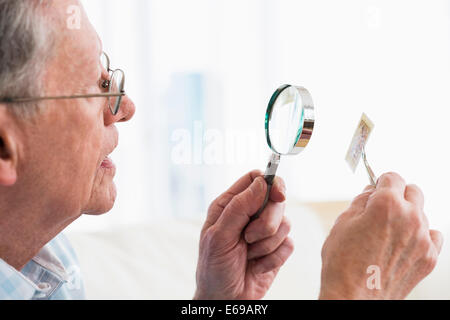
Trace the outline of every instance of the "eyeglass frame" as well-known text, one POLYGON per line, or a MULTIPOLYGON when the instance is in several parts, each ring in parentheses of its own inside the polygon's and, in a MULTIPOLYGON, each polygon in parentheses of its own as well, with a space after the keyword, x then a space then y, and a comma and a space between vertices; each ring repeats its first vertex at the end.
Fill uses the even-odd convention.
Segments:
POLYGON ((110 60, 108 56, 104 51, 102 54, 106 59, 107 64, 106 69, 110 76, 109 80, 104 80, 102 83, 102 87, 106 89, 111 90, 111 80, 113 77, 114 73, 119 72, 122 74, 122 80, 119 85, 119 89, 120 93, 115 93, 107 92, 109 93, 87 94, 79 95, 57 96, 27 97, 29 98, 11 98, 7 97, 0 99, 0 103, 24 103, 36 101, 49 100, 77 99, 82 98, 108 97, 108 102, 111 113, 115 116, 118 112, 120 108, 121 102, 122 97, 126 94, 124 90, 125 80, 125 74, 123 70, 119 69, 110 70, 110 60), (117 105, 113 111, 111 104, 110 97, 118 97, 117 105))

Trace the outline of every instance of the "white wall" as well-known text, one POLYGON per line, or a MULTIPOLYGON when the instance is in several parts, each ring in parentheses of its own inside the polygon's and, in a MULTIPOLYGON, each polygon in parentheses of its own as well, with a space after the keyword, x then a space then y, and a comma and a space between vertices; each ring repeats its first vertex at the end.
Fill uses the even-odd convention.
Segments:
MULTIPOLYGON (((450 48, 449 1, 399 0, 394 1, 356 0, 252 0, 241 1, 184 0, 83 0, 85 8, 103 40, 105 49, 111 57, 112 64, 125 70, 127 77, 126 89, 137 105, 136 117, 132 122, 119 126, 121 137, 119 148, 113 156, 118 166, 117 183, 119 195, 114 211, 102 218, 84 218, 76 224, 81 227, 119 223, 167 214, 179 216, 192 216, 201 214, 212 199, 227 188, 236 178, 253 168, 264 169, 269 152, 264 143, 263 119, 266 106, 273 90, 284 83, 306 86, 312 93, 316 108, 316 128, 310 144, 303 154, 282 160, 278 174, 287 181, 289 196, 304 201, 349 200, 369 182, 361 166, 353 176, 344 161, 345 153, 360 115, 365 111, 376 125, 367 147, 369 161, 377 174, 393 170, 422 187, 426 195, 426 207, 432 226, 441 227, 450 226, 447 203, 450 155, 446 139, 450 137, 449 120, 450 48), (180 142, 171 140, 177 128, 170 123, 183 124, 201 119, 200 124, 207 136, 202 147, 216 146, 216 163, 199 165, 194 162, 177 167, 173 162, 172 151, 180 142), (175 108, 168 102, 174 93, 170 88, 175 74, 182 78, 192 73, 202 75, 204 102, 200 119, 194 119, 189 109, 175 108), (229 139, 236 132, 246 136, 236 142, 229 139), (182 198, 173 198, 175 185, 182 198), (181 206, 186 209, 179 214, 172 209, 181 206), (175 173, 170 181, 170 170, 175 173), (189 180, 195 187, 190 189, 189 180)), ((186 128, 194 135, 192 124, 186 128)))

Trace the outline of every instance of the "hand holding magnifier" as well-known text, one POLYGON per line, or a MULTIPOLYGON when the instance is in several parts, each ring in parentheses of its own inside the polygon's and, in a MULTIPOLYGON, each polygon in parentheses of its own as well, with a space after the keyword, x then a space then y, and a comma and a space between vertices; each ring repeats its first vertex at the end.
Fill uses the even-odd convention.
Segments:
POLYGON ((307 145, 312 135, 314 127, 314 108, 312 98, 308 91, 302 87, 287 85, 283 85, 276 90, 272 96, 268 105, 265 117, 265 130, 267 142, 273 153, 270 157, 264 176, 264 178, 268 186, 264 202, 262 206, 255 215, 252 216, 252 220, 258 218, 268 202, 269 196, 275 175, 280 161, 281 155, 292 155, 299 154, 307 145))

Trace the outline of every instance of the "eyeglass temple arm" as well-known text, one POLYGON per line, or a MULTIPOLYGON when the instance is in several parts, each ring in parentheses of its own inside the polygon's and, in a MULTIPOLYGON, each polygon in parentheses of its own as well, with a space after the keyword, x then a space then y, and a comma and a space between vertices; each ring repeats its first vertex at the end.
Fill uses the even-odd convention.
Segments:
POLYGON ((46 100, 55 100, 70 99, 83 98, 104 97, 111 97, 124 96, 126 92, 123 92, 119 93, 113 93, 91 94, 80 95, 62 96, 51 96, 41 97, 19 98, 4 98, 0 100, 0 102, 7 103, 13 103, 28 102, 46 100))

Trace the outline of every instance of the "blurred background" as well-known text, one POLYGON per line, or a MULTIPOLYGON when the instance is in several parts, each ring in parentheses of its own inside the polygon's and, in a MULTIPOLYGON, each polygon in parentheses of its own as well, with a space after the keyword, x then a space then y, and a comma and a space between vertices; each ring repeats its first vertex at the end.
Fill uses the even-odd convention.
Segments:
POLYGON ((252 169, 264 170, 270 152, 265 143, 264 116, 268 101, 276 88, 285 83, 304 86, 311 92, 316 109, 316 125, 312 140, 304 152, 297 156, 283 158, 278 173, 286 182, 291 213, 298 207, 309 207, 320 216, 326 231, 336 216, 369 182, 362 164, 354 175, 343 160, 362 111, 376 124, 366 148, 369 162, 377 175, 390 170, 398 172, 410 183, 419 184, 426 196, 426 210, 431 226, 446 232, 450 226, 450 215, 448 201, 450 152, 447 140, 450 136, 450 2, 446 0, 221 0, 83 0, 83 5, 103 41, 104 50, 110 56, 112 67, 126 70, 126 92, 134 101, 138 110, 132 122, 119 125, 120 145, 112 156, 118 168, 116 179, 118 194, 116 205, 109 214, 99 217, 83 217, 68 228, 78 231, 92 231, 162 219, 204 219, 209 203, 241 176, 252 169))

